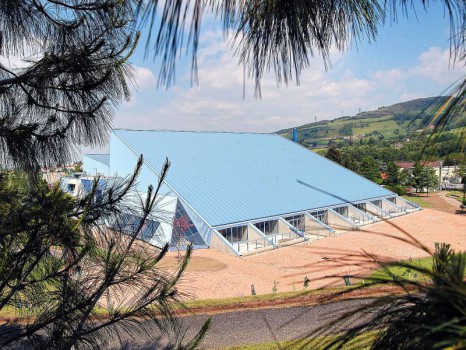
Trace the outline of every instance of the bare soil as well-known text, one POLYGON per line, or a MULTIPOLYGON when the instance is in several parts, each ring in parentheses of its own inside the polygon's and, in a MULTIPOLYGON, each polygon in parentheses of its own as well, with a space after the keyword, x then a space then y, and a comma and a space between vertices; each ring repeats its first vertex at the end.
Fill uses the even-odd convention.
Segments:
POLYGON ((413 194, 413 196, 421 197, 425 201, 431 205, 431 209, 438 210, 454 214, 466 215, 466 211, 460 207, 461 203, 460 201, 454 198, 448 197, 446 191, 441 191, 439 192, 429 193, 428 197, 426 193, 418 194, 413 194))
MULTIPOLYGON (((306 276, 310 279, 309 289, 344 285, 343 275, 349 274, 362 279, 378 267, 373 258, 386 262, 426 257, 433 248, 435 242, 449 242, 455 250, 466 251, 466 216, 430 209, 424 210, 374 224, 365 226, 361 230, 342 233, 338 236, 323 238, 314 242, 294 245, 245 257, 238 257, 226 254, 211 249, 195 250, 191 261, 192 267, 187 270, 179 286, 180 291, 189 299, 216 299, 251 295, 252 284, 257 294, 265 294, 272 293, 275 284, 278 292, 304 290, 303 283, 306 276)), ((175 266, 176 252, 170 252, 167 261, 167 266, 175 266)))

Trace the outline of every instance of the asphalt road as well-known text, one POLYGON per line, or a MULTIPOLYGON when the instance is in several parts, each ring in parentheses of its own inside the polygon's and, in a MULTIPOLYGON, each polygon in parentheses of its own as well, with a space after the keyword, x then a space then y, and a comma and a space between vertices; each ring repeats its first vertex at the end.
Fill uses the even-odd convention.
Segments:
MULTIPOLYGON (((219 313, 212 316, 212 325, 202 343, 201 349, 212 349, 230 346, 304 338, 319 327, 324 326, 330 322, 337 319, 347 312, 368 303, 369 299, 361 300, 345 300, 322 305, 267 309, 250 310, 242 311, 219 313)), ((126 341, 126 349, 154 349, 165 348, 168 339, 159 335, 153 334, 148 342, 138 338, 126 341)), ((182 317, 183 326, 187 326, 186 339, 193 337, 207 319, 209 315, 196 315, 182 317)), ((351 323, 357 322, 365 317, 362 314, 352 318, 351 323)))

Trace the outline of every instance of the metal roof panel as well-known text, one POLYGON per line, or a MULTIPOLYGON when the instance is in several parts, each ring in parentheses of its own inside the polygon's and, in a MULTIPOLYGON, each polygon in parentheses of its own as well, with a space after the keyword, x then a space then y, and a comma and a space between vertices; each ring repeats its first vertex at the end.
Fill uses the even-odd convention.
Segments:
POLYGON ((270 134, 196 132, 114 130, 113 134, 117 136, 131 148, 136 155, 143 154, 145 163, 157 173, 167 157, 172 164, 166 180, 167 184, 211 226, 216 226, 297 212, 390 195, 393 193, 347 169, 278 135, 270 134))

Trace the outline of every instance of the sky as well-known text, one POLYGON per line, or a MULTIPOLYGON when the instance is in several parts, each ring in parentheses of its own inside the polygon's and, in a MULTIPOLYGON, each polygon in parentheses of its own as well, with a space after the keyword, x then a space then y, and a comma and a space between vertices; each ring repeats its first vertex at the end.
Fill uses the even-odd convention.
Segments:
POLYGON ((273 74, 267 75, 262 82, 262 97, 254 97, 254 82, 250 79, 243 80, 243 71, 224 36, 218 23, 210 18, 203 22, 198 59, 199 84, 191 85, 190 59, 181 59, 177 65, 176 84, 168 89, 156 86, 159 66, 150 53, 148 59, 144 59, 144 45, 139 45, 132 59, 136 84, 131 101, 120 106, 115 115, 114 128, 200 131, 271 132, 320 120, 350 115, 413 99, 439 95, 466 72, 462 64, 452 65, 449 53, 450 23, 441 6, 433 2, 427 13, 421 8, 409 14, 409 18, 399 17, 397 23, 387 23, 381 27, 375 43, 353 42, 347 51, 339 53, 336 49, 331 52, 331 67, 326 70, 322 58, 317 56, 311 59, 311 66, 302 73, 299 84, 277 85, 273 74))
MULTIPOLYGON (((273 74, 266 75, 261 83, 262 98, 257 98, 254 93, 254 81, 244 77, 244 71, 222 31, 221 24, 211 16, 206 16, 203 21, 198 54, 198 84, 191 84, 191 57, 182 57, 176 64, 176 83, 168 89, 156 85, 160 68, 159 60, 153 60, 153 50, 146 53, 144 36, 131 59, 134 71, 134 83, 131 100, 116 107, 113 128, 171 130, 268 133, 316 121, 350 115, 417 98, 441 95, 452 84, 466 74, 464 63, 453 64, 450 57, 450 23, 440 1, 431 1, 427 11, 420 7, 415 12, 409 11, 408 18, 399 15, 397 22, 389 21, 379 28, 376 42, 370 43, 366 40, 352 43, 346 52, 331 49, 331 66, 327 70, 321 57, 311 57, 310 67, 303 71, 300 77, 300 84, 278 85, 273 74)), ((88 153, 90 148, 81 147, 81 153, 88 153)), ((95 153, 108 151, 106 146, 95 153)), ((20 60, 8 64, 20 65, 20 60)), ((0 61, 5 62, 5 58, 0 56, 0 61)))

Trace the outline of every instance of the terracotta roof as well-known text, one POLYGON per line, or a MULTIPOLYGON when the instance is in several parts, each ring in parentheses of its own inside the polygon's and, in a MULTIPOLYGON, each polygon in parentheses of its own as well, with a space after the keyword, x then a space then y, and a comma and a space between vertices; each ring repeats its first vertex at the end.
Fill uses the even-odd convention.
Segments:
MULTIPOLYGON (((414 168, 415 164, 415 162, 396 162, 396 165, 401 168, 406 169, 414 168)), ((429 162, 425 161, 423 162, 419 162, 424 166, 425 166, 429 165, 433 167, 440 167, 442 162, 443 161, 433 161, 429 162)))

